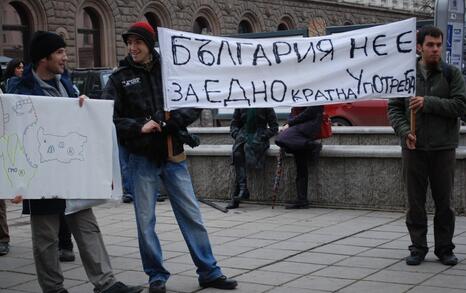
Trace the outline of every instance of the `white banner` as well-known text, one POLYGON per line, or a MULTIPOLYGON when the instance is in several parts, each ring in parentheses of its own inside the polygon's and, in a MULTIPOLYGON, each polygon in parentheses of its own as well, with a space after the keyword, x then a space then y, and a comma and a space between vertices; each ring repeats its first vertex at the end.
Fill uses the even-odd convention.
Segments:
POLYGON ((119 174, 114 174, 114 165, 118 165, 118 160, 114 161, 114 152, 112 135, 113 127, 113 101, 93 100, 86 100, 82 108, 78 108, 78 99, 19 95, 0 95, 0 144, 0 198, 11 198, 15 195, 21 195, 25 198, 47 198, 58 197, 62 198, 101 199, 112 197, 112 182, 115 193, 121 194, 121 184, 119 174))
POLYGON ((333 35, 309 38, 293 37, 266 39, 242 39, 201 35, 162 28, 158 28, 162 67, 166 111, 183 107, 210 108, 237 108, 318 105, 376 98, 408 97, 415 93, 416 61, 416 19, 412 19, 333 35))

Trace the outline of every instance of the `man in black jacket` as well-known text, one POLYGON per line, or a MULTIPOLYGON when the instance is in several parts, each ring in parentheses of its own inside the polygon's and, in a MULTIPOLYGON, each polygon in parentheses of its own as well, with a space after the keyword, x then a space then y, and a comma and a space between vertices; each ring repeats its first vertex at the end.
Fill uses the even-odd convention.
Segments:
MULTIPOLYGON (((64 199, 23 200, 23 213, 30 214, 33 252, 38 280, 43 292, 53 292, 60 293, 67 292, 63 285, 64 278, 59 263, 59 246, 58 235, 60 224, 60 218, 65 211, 66 203, 64 199)), ((78 97, 65 68, 67 60, 66 45, 62 37, 54 33, 38 31, 32 37, 30 53, 32 64, 27 67, 20 81, 16 84, 13 92, 17 94, 63 97, 78 97)), ((142 287, 131 287, 116 281, 111 268, 109 257, 105 248, 98 224, 90 207, 72 214, 66 215, 65 218, 77 243, 84 268, 91 283, 95 286, 94 291, 105 293, 136 293, 142 291, 142 287)), ((79 96, 79 106, 83 105, 85 96, 79 96)), ((21 200, 16 196, 16 203, 21 200)))
POLYGON ((193 260, 198 269, 200 287, 212 287, 222 289, 234 289, 238 283, 224 276, 217 264, 212 252, 207 232, 203 224, 198 202, 195 197, 183 147, 184 137, 180 133, 199 116, 199 111, 187 108, 165 113, 163 100, 160 55, 154 50, 155 40, 155 32, 148 22, 136 22, 122 35, 128 50, 128 56, 120 63, 120 67, 110 76, 102 97, 115 100, 114 119, 119 140, 130 152, 129 165, 133 187, 135 212, 138 230, 139 247, 144 270, 149 277, 150 293, 166 292, 165 284, 170 275, 163 265, 161 246, 155 230, 156 217, 155 212, 156 201, 160 191, 160 179, 166 188, 176 218, 193 260))

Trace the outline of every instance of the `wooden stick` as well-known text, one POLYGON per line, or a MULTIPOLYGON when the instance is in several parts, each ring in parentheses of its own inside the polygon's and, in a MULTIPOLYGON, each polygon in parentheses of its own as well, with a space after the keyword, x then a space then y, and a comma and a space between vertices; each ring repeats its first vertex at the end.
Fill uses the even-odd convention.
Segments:
MULTIPOLYGON (((167 135, 167 142, 168 154, 168 158, 172 158, 173 156, 173 146, 172 137, 171 135, 167 135)), ((165 112, 165 119, 167 122, 170 118, 170 112, 165 112)))
POLYGON ((416 129, 416 115, 415 111, 411 109, 410 112, 410 126, 411 134, 415 135, 416 129))

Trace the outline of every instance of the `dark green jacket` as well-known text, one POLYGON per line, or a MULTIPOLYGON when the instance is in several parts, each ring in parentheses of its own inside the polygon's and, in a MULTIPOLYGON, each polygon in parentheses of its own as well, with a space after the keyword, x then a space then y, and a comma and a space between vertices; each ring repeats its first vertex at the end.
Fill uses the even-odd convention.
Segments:
MULTIPOLYGON (((465 84, 460 70, 453 66, 445 64, 443 66, 439 64, 435 69, 428 74, 427 79, 422 75, 419 60, 417 64, 416 89, 416 96, 424 96, 424 106, 416 114, 416 150, 436 150, 453 149, 458 146, 460 122, 458 118, 466 113, 466 107, 465 84), (449 72, 444 72, 445 68, 449 72)), ((407 149, 406 142, 406 137, 410 131, 410 121, 409 98, 398 98, 389 100, 388 109, 388 114, 390 122, 396 133, 400 138, 402 147, 407 149)))

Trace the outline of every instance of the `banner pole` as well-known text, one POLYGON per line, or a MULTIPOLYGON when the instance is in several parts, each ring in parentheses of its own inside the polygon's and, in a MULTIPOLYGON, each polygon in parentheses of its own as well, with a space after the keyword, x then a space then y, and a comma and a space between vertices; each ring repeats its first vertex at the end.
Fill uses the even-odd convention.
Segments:
MULTIPOLYGON (((168 157, 169 159, 173 157, 173 146, 172 137, 171 135, 167 135, 167 139, 168 157)), ((168 121, 170 118, 170 113, 171 112, 167 111, 165 113, 165 121, 168 121)))
POLYGON ((415 135, 416 129, 416 115, 415 111, 411 109, 410 112, 410 130, 412 135, 415 135))

